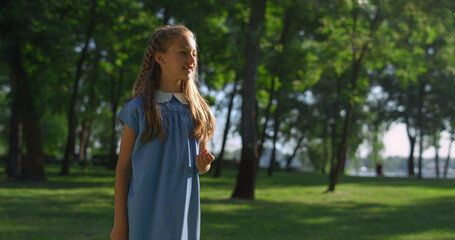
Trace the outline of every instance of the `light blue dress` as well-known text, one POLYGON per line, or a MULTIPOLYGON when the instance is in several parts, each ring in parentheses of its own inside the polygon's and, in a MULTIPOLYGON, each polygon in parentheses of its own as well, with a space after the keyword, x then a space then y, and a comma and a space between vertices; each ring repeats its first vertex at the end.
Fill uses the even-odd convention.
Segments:
POLYGON ((167 133, 161 142, 157 137, 147 142, 140 142, 146 128, 146 119, 142 107, 142 97, 135 98, 125 105, 118 115, 122 122, 138 134, 131 157, 132 165, 132 171, 127 200, 129 240, 198 240, 200 236, 200 209, 198 169, 195 165, 195 160, 199 145, 199 140, 190 137, 193 130, 192 120, 186 100, 183 95, 162 92, 158 91, 156 99, 160 108, 162 116, 163 129, 167 129, 167 133))

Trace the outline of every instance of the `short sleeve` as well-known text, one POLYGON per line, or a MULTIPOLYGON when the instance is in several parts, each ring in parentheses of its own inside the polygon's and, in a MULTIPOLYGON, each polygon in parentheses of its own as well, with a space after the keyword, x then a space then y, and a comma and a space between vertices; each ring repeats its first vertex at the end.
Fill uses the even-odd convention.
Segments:
POLYGON ((140 98, 140 97, 132 100, 127 103, 121 110, 118 114, 119 119, 130 128, 137 134, 139 134, 139 125, 140 117, 142 110, 142 102, 140 98))

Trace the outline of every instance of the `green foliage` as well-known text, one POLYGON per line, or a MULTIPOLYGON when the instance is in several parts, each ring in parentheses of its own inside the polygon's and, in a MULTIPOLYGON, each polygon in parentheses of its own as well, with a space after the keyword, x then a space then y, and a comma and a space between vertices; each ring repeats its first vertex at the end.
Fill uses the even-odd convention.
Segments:
MULTIPOLYGON (((421 127, 427 137, 455 127, 453 94, 454 89, 455 59, 454 2, 449 0, 438 1, 437 5, 429 1, 318 1, 268 0, 267 5, 264 36, 260 39, 260 58, 257 81, 258 121, 263 123, 267 114, 274 113, 279 105, 280 111, 279 141, 296 142, 303 134, 310 143, 332 142, 339 143, 348 103, 355 104, 349 142, 350 155, 354 154, 364 139, 369 139, 375 150, 371 153, 375 160, 380 156, 380 134, 373 137, 361 131, 364 126, 377 126, 379 121, 386 124, 396 121, 407 122, 412 129, 417 130, 419 84, 424 81, 427 88, 422 105, 424 123, 421 127), (361 49, 368 43, 359 68, 356 83, 352 86, 354 61, 359 60, 361 49), (368 98, 374 85, 380 87, 382 97, 374 101, 368 98), (377 13, 379 17, 372 34, 373 18, 377 13), (273 104, 267 109, 272 94, 271 89, 274 93, 273 104)), ((208 89, 207 99, 218 108, 226 108, 221 100, 212 97, 223 91, 228 93, 225 87, 242 77, 245 60, 245 35, 249 33, 248 24, 250 12, 248 1, 224 1, 202 0, 182 3, 178 1, 157 1, 97 0, 95 12, 95 28, 82 68, 76 111, 77 121, 80 125, 85 118, 93 119, 90 148, 92 154, 108 152, 109 135, 112 130, 111 119, 124 100, 130 97, 133 84, 141 68, 147 43, 152 32, 166 20, 187 25, 197 36, 200 83, 208 89), (118 86, 121 95, 113 94, 118 86)), ((63 152, 67 127, 65 123, 78 63, 91 17, 91 0, 34 2, 19 0, 8 2, 5 8, 1 10, 0 21, 2 28, 0 74, 0 154, 6 154, 9 140, 10 96, 10 70, 6 61, 12 54, 12 43, 21 42, 21 56, 38 115, 46 153, 59 155, 63 152)), ((321 158, 321 148, 313 146, 316 155, 321 158)), ((266 133, 270 133, 270 126, 266 126, 266 133)))
POLYGON ((42 130, 41 128, 44 149, 44 153, 50 155, 54 155, 58 157, 62 157, 62 149, 64 149, 67 136, 66 137, 67 128, 68 128, 66 120, 67 120, 67 115, 62 113, 56 114, 52 114, 52 116, 50 112, 45 112, 41 119, 41 124, 42 130))
MULTIPOLYGON (((91 154, 95 154, 98 152, 105 153, 109 151, 109 147, 111 132, 111 130, 107 128, 106 123, 111 123, 112 113, 109 109, 103 108, 106 104, 105 102, 102 102, 100 107, 96 108, 96 120, 94 123, 92 133, 93 140, 90 142, 91 154)), ((116 130, 119 130, 121 126, 119 121, 116 130)))
POLYGON ((205 97, 203 98, 207 100, 210 106, 211 106, 215 105, 216 99, 214 96, 210 95, 206 95, 202 97, 205 97))

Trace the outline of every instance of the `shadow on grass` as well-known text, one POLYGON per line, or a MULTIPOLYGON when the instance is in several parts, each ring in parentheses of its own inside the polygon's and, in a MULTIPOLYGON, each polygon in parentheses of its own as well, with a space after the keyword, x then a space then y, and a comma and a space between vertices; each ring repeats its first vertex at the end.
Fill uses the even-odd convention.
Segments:
POLYGON ((104 182, 82 181, 69 181, 65 182, 59 181, 55 181, 51 180, 46 182, 31 182, 3 180, 4 181, 0 181, 0 189, 22 189, 20 188, 27 189, 68 189, 89 188, 110 187, 114 187, 114 181, 108 182, 104 182))
POLYGON ((99 167, 90 169, 86 172, 84 172, 78 168, 70 170, 70 174, 66 176, 61 176, 59 173, 59 166, 46 166, 46 174, 47 181, 43 182, 38 182, 26 181, 15 179, 6 179, 6 172, 4 176, 0 175, 0 189, 9 189, 20 188, 35 189, 39 188, 48 189, 66 189, 89 188, 110 187, 114 187, 114 179, 115 171, 109 171, 99 167))
POLYGON ((329 205, 325 204, 305 204, 293 202, 272 202, 257 200, 253 202, 238 200, 212 200, 202 199, 202 236, 206 236, 206 239, 347 239, 394 239, 398 236, 418 235, 419 239, 430 239, 449 240, 455 233, 455 222, 453 218, 455 211, 455 198, 436 198, 431 200, 418 202, 414 204, 398 207, 379 204, 362 204, 350 202, 336 202, 329 205), (437 237, 420 237, 430 232, 442 232, 437 237), (217 210, 219 204, 228 205, 227 210, 217 210))
POLYGON ((38 189, 23 189, 30 192, 19 196, 9 196, 0 198, 0 239, 107 239, 113 220, 113 195, 109 191, 98 189, 82 189, 60 190, 42 191, 38 189))

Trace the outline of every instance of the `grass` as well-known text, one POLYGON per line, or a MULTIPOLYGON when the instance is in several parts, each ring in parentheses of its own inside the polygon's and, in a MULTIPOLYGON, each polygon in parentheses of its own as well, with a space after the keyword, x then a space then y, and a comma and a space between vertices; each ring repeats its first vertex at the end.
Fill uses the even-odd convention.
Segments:
MULTIPOLYGON (((250 201, 229 199, 235 184, 236 170, 224 170, 222 178, 215 179, 208 176, 201 177, 201 203, 202 215, 201 240, 254 239, 324 239, 418 240, 444 240, 455 239, 455 180, 450 180, 391 178, 373 178, 343 177, 338 185, 335 193, 323 194, 327 187, 327 178, 322 175, 291 172, 277 172, 271 177, 267 177, 263 170, 259 173, 256 186, 256 201, 250 201)), ((58 175, 59 167, 46 167, 47 183, 36 183, 12 182, 5 180, 4 168, 0 168, 0 239, 108 239, 113 221, 114 172, 98 168, 90 169, 88 174, 73 168, 70 176, 63 177, 58 175)))

